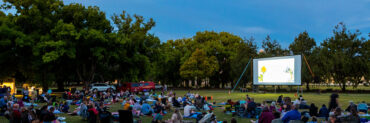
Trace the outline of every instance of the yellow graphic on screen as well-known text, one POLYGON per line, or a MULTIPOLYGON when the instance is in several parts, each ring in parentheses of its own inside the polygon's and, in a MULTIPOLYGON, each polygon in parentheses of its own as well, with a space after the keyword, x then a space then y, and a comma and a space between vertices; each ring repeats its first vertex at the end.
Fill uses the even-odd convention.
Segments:
POLYGON ((266 71, 266 67, 264 65, 261 69, 262 74, 259 75, 258 78, 259 81, 263 81, 263 75, 266 71))

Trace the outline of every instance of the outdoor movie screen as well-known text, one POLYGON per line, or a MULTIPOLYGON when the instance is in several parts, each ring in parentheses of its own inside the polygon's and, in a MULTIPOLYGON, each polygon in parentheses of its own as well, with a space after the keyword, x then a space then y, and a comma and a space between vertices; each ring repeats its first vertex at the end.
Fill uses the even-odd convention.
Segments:
POLYGON ((253 84, 256 85, 301 85, 301 56, 299 55, 294 55, 296 56, 291 56, 275 57, 265 58, 253 59, 253 84))

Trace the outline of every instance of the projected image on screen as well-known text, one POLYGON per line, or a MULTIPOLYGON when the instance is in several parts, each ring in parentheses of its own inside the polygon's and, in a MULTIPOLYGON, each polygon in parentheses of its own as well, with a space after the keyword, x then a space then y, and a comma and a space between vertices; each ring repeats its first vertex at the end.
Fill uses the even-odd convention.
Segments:
POLYGON ((262 82, 260 83, 267 82, 294 82, 294 58, 290 58, 290 59, 269 60, 261 61, 258 62, 258 82, 262 82))
POLYGON ((253 84, 256 85, 301 85, 301 57, 300 55, 296 55, 294 56, 273 57, 265 58, 253 59, 253 84))

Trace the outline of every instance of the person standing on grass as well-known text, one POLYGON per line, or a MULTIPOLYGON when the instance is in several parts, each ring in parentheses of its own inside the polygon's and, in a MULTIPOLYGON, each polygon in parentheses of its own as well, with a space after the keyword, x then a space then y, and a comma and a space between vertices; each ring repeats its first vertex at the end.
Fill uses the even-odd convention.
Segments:
POLYGON ((299 105, 292 105, 292 110, 288 112, 284 115, 282 119, 283 123, 289 123, 289 121, 294 120, 299 120, 301 119, 301 115, 299 111, 298 112, 299 105))
POLYGON ((338 101, 339 95, 334 93, 334 95, 333 93, 330 97, 329 107, 329 111, 333 111, 334 110, 338 107, 339 107, 339 105, 338 101))

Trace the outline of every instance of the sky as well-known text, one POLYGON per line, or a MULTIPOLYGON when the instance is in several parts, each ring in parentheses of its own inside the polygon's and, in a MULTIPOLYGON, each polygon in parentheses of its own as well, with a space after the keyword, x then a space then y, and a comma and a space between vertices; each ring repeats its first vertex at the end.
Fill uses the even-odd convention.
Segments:
POLYGON ((171 39, 190 38, 200 31, 214 31, 218 32, 225 31, 239 36, 243 38, 255 37, 257 46, 261 47, 262 41, 267 35, 276 40, 281 44, 283 48, 288 48, 289 45, 300 32, 307 31, 311 37, 315 39, 318 44, 332 35, 332 31, 339 22, 344 22, 351 31, 360 30, 363 37, 368 38, 370 31, 370 0, 64 0, 65 4, 74 3, 81 3, 87 6, 97 6, 109 16, 115 14, 119 14, 124 10, 131 15, 136 14, 144 16, 144 18, 153 18, 157 24, 150 32, 157 36, 164 42, 171 39))

